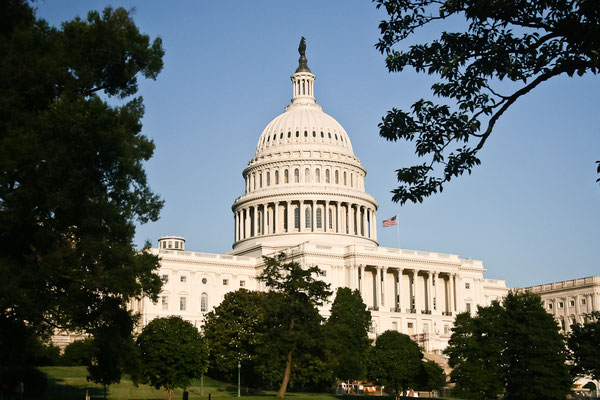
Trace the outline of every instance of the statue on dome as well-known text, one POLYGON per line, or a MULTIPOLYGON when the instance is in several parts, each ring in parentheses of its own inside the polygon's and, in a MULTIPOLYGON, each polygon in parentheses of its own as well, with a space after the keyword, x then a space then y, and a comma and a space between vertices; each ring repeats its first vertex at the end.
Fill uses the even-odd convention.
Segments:
POLYGON ((305 55, 306 49, 306 39, 302 36, 301 39, 298 49, 298 51, 300 55, 299 61, 299 65, 296 71, 296 73, 301 72, 311 72, 307 64, 307 59, 305 55))

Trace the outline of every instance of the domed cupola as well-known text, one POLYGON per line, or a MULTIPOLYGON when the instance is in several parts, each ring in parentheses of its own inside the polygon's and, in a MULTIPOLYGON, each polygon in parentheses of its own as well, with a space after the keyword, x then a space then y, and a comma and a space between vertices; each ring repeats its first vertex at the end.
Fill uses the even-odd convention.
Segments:
POLYGON ((299 66, 291 77, 293 93, 291 103, 284 112, 269 123, 259 138, 255 154, 242 173, 246 183, 245 194, 236 199, 232 207, 235 218, 235 232, 234 253, 242 253, 247 249, 262 245, 273 247, 289 247, 308 241, 342 244, 377 244, 376 225, 377 204, 372 196, 365 193, 364 182, 366 171, 354 154, 349 136, 341 125, 333 118, 322 111, 322 107, 316 103, 314 94, 316 76, 309 69, 305 55, 306 43, 303 37, 299 47, 299 66))

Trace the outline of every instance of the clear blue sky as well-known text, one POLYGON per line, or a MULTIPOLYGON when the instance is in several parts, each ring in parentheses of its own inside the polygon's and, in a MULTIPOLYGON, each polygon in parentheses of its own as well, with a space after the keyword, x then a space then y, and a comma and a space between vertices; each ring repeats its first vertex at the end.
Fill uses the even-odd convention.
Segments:
MULTIPOLYGON (((297 65, 299 36, 307 37, 309 66, 317 77, 315 94, 324 111, 336 118, 349 133, 356 154, 368 170, 366 189, 379 201, 379 220, 399 214, 401 248, 450 253, 483 260, 489 278, 505 279, 511 288, 600 274, 600 185, 596 184, 595 163, 600 157, 600 78, 591 75, 580 78, 562 78, 546 83, 515 104, 501 119, 481 155, 482 163, 471 176, 463 176, 447 186, 444 192, 426 200, 423 204, 399 206, 391 201, 390 190, 396 186, 394 170, 415 161, 413 146, 405 143, 389 143, 378 136, 377 124, 390 107, 407 107, 420 97, 431 98, 431 77, 409 71, 393 75, 386 71, 383 57, 375 49, 379 21, 386 16, 369 1, 157 1, 123 1, 37 0, 38 14, 53 25, 107 5, 135 8, 134 18, 143 33, 162 38, 165 50, 164 69, 156 81, 141 81, 140 92, 146 104, 143 133, 155 141, 156 154, 146 165, 151 187, 167 201, 158 222, 139 226, 136 238, 137 245, 164 235, 184 235, 189 250, 220 253, 230 250, 233 239, 233 217, 230 206, 244 190, 241 172, 253 154, 263 128, 286 107, 291 97, 290 77, 297 65)), ((397 247, 397 234, 395 228, 378 228, 380 246, 397 247)))

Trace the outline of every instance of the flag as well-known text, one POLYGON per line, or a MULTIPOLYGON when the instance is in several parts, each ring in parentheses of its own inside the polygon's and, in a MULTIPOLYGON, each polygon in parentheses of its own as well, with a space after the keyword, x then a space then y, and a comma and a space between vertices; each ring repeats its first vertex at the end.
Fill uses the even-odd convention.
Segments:
POLYGON ((397 216, 395 216, 389 219, 383 220, 383 227, 388 227, 397 225, 397 216))

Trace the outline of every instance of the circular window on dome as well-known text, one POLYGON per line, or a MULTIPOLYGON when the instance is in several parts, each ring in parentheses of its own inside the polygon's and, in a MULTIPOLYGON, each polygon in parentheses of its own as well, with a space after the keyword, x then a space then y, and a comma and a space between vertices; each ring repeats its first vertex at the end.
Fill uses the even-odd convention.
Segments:
POLYGON ((304 131, 304 137, 308 137, 308 132, 306 131, 304 131))
POLYGON ((267 142, 270 141, 270 136, 267 136, 267 142))
POLYGON ((338 140, 337 134, 333 135, 335 136, 335 140, 338 140))
POLYGON ((313 137, 316 137, 316 133, 317 132, 313 131, 312 132, 313 137))
POLYGON ((202 283, 205 284, 207 283, 207 279, 206 278, 202 278, 202 283))
POLYGON ((324 138, 324 134, 321 130, 320 134, 321 138, 324 138))
POLYGON ((273 140, 276 140, 276 134, 273 135, 273 140))
POLYGON ((283 137, 283 131, 280 135, 280 139, 284 138, 283 137))
POLYGON ((330 132, 328 132, 328 138, 331 139, 331 137, 332 137, 330 132))
POLYGON ((299 131, 296 131, 296 137, 299 137, 299 131))

